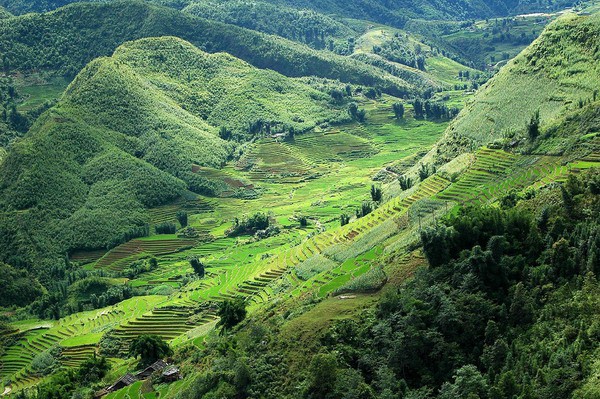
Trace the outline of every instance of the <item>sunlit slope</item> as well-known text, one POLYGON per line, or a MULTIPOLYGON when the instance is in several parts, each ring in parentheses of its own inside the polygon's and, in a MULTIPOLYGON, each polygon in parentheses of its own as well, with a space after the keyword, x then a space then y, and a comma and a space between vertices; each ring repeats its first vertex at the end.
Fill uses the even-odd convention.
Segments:
POLYGON ((447 130, 447 136, 442 147, 447 153, 460 152, 507 137, 523 136, 527 125, 534 113, 539 110, 542 129, 577 108, 580 100, 584 102, 593 100, 594 95, 600 88, 600 15, 580 16, 569 14, 552 23, 532 45, 525 50, 498 73, 471 101, 447 130))
POLYGON ((122 46, 113 57, 98 59, 86 67, 68 88, 59 104, 42 116, 25 138, 14 145, 0 168, 0 203, 4 212, 1 217, 3 257, 17 256, 28 263, 37 256, 43 258, 73 248, 101 248, 128 235, 132 230, 144 225, 146 219, 144 209, 176 198, 186 190, 211 194, 219 189, 219 183, 191 170, 193 165, 217 167, 224 164, 234 145, 219 138, 219 128, 227 128, 242 141, 250 139, 249 127, 260 121, 270 122, 273 132, 293 129, 298 132, 311 128, 322 122, 345 118, 346 113, 331 106, 329 96, 305 84, 271 71, 259 70, 240 60, 225 54, 210 55, 177 38, 166 37, 157 39, 145 39, 122 46))

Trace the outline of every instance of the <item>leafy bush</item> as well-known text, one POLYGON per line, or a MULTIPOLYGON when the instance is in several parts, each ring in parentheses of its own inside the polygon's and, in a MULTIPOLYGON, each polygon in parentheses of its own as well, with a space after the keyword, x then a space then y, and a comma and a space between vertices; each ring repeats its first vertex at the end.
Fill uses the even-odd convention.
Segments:
POLYGON ((31 365, 31 369, 34 374, 40 376, 44 376, 49 374, 55 370, 58 362, 58 358, 61 353, 60 347, 55 346, 47 350, 39 353, 32 359, 31 365))

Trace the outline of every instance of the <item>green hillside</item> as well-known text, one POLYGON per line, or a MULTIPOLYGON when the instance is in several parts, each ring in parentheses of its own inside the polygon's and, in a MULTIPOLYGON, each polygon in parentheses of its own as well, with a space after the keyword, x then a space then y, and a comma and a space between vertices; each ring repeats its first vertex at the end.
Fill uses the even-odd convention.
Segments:
MULTIPOLYGON (((406 21, 407 17, 412 18, 417 17, 439 19, 457 19, 482 18, 506 15, 510 13, 519 13, 541 11, 545 11, 550 7, 559 9, 572 5, 573 1, 565 0, 555 1, 507 0, 493 0, 425 1, 403 0, 386 1, 380 0, 355 0, 344 2, 337 2, 333 0, 320 1, 308 0, 272 0, 268 2, 277 5, 286 5, 300 9, 309 8, 320 12, 355 18, 364 19, 395 25, 400 25, 406 21)), ((1 0, 0 4, 16 14, 22 14, 28 12, 46 12, 77 1, 78 0, 1 0)), ((197 1, 194 0, 148 0, 148 2, 165 5, 176 8, 182 8, 197 1)), ((93 0, 100 2, 109 0, 93 0)))
POLYGON ((410 90, 410 86, 400 79, 362 63, 327 52, 321 52, 291 41, 229 25, 192 16, 173 9, 145 4, 139 1, 118 1, 108 4, 74 4, 47 14, 32 14, 0 21, 0 52, 6 56, 12 70, 26 71, 39 69, 55 71, 72 77, 90 61, 97 57, 109 55, 123 42, 140 38, 169 35, 182 38, 209 52, 227 52, 252 64, 257 67, 275 70, 287 76, 316 76, 340 80, 344 82, 374 86, 380 86, 383 91, 402 96, 410 90))
POLYGON ((300 10, 289 7, 263 2, 254 2, 238 1, 218 2, 206 0, 207 1, 195 1, 182 10, 200 17, 219 21, 266 33, 280 36, 307 44, 316 48, 334 48, 336 41, 346 42, 348 38, 355 36, 356 32, 346 24, 330 17, 310 10, 300 10))
POLYGON ((43 115, 24 139, 16 143, 2 165, 3 247, 7 249, 2 255, 33 265, 37 258, 47 258, 70 249, 102 248, 143 227, 148 221, 144 208, 162 204, 183 194, 185 189, 206 194, 218 194, 224 184, 222 179, 192 172, 192 165, 219 167, 232 155, 235 145, 219 138, 219 129, 225 129, 242 143, 262 134, 294 131, 300 133, 323 123, 344 121, 348 114, 330 105, 331 96, 274 72, 259 70, 227 54, 210 55, 177 38, 142 39, 121 46, 111 58, 101 58, 88 65, 68 88, 59 104, 43 115), (40 218, 33 226, 27 222, 31 218, 40 218), (52 239, 59 231, 64 231, 59 240, 52 239), (23 242, 19 236, 28 235, 23 242))
POLYGON ((448 128, 446 140, 441 143, 442 154, 453 154, 482 145, 496 142, 500 144, 517 141, 523 144, 528 140, 527 127, 535 113, 539 110, 540 120, 540 127, 542 131, 556 120, 564 118, 583 104, 596 100, 600 85, 598 78, 600 71, 600 51, 598 46, 600 34, 600 16, 597 14, 581 17, 571 14, 563 17, 552 23, 533 44, 516 57, 482 88, 448 128))
POLYGON ((0 7, 0 19, 3 19, 8 18, 13 16, 12 14, 3 7, 0 7))
MULTIPOLYGON (((188 1, 166 1, 170 9, 136 2, 70 5, 49 13, 0 19, 1 45, 10 50, 0 88, 2 122, 13 139, 0 153, 0 356, 0 394, 8 399, 136 399, 594 399, 599 397, 600 309, 600 13, 566 14, 547 26, 541 36, 492 76, 458 62, 434 38, 379 24, 381 19, 419 15, 454 17, 471 13, 526 11, 550 5, 544 1, 334 1, 288 0, 246 6, 235 0, 212 17, 267 31, 283 24, 260 25, 271 18, 296 19, 305 37, 286 39, 178 12, 188 1), (306 38, 306 28, 317 20, 330 27, 336 24, 314 10, 350 16, 358 12, 371 21, 345 21, 355 32, 345 57, 316 49, 322 45, 306 38), (172 365, 149 376, 137 373, 160 358, 172 365), (260 12, 254 22, 239 13, 256 6, 260 12), (55 74, 78 71, 63 93, 65 80, 55 74), (287 6, 311 8, 304 14, 287 6)), ((460 22, 456 35, 482 41, 495 21, 460 22)), ((483 59, 497 53, 490 49, 474 52, 483 59)), ((528 32, 531 24, 513 26, 528 32)))

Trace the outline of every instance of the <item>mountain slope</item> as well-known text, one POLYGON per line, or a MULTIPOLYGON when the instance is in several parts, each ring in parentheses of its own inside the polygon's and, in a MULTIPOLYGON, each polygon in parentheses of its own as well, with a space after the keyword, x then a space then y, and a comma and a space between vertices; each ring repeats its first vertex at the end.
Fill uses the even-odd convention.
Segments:
POLYGON ((225 51, 258 67, 272 69, 289 76, 316 76, 372 86, 380 86, 382 90, 398 95, 405 95, 412 87, 400 79, 369 66, 331 53, 317 51, 298 43, 234 26, 200 18, 169 8, 150 5, 137 1, 117 1, 109 4, 73 4, 47 14, 31 14, 0 21, 0 52, 6 55, 12 68, 23 71, 40 69, 56 71, 73 76, 85 65, 96 57, 109 55, 123 42, 140 38, 170 35, 182 38, 209 52, 225 51))
MULTIPOLYGON (((276 5, 285 5, 297 8, 309 8, 320 12, 360 19, 366 19, 398 26, 403 24, 407 18, 452 19, 458 20, 462 19, 494 17, 516 12, 524 12, 545 11, 549 8, 563 8, 572 4, 570 0, 549 1, 515 0, 429 0, 425 1, 405 0, 354 0, 341 2, 333 0, 270 0, 269 2, 276 5)), ((1 0, 0 4, 14 13, 20 14, 28 12, 43 12, 52 10, 79 0, 35 0, 31 1, 17 0, 1 0)), ((182 8, 196 2, 193 0, 148 0, 148 2, 166 5, 177 8, 182 8)), ((99 2, 111 0, 93 0, 99 2)))
POLYGON ((144 208, 158 205, 179 196, 187 189, 198 192, 213 193, 219 189, 219 183, 192 172, 192 165, 219 167, 231 153, 234 145, 219 138, 219 128, 223 127, 243 141, 270 127, 272 132, 309 129, 322 122, 344 119, 346 114, 329 105, 330 96, 301 83, 271 71, 259 70, 227 54, 210 55, 177 38, 166 37, 155 39, 144 39, 121 46, 112 57, 95 60, 83 70, 69 87, 58 104, 40 118, 25 138, 15 144, 0 167, 0 202, 3 212, 0 222, 2 233, 2 259, 29 266, 37 256, 43 259, 74 248, 102 248, 138 235, 146 222, 144 208))
POLYGON ((586 102, 591 101, 600 88, 600 15, 580 16, 569 14, 552 23, 534 43, 508 64, 480 90, 448 128, 445 139, 439 145, 441 154, 440 161, 448 160, 458 153, 475 149, 483 144, 516 140, 527 141, 526 127, 535 113, 539 110, 541 129, 557 119, 564 118, 579 106, 579 101, 586 102))
POLYGON ((211 0, 195 1, 182 10, 197 16, 239 26, 246 28, 280 36, 308 44, 321 49, 327 45, 330 39, 346 39, 355 36, 356 32, 343 23, 326 15, 310 10, 300 10, 287 6, 271 4, 267 2, 248 2, 243 0, 223 2, 218 2, 211 0))

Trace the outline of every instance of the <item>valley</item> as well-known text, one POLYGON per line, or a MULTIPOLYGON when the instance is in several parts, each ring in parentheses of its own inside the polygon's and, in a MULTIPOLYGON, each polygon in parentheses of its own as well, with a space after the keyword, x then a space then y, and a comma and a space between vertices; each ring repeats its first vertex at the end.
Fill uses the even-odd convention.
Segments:
POLYGON ((561 12, 570 2, 442 2, 438 8, 401 2, 236 2, 190 1, 6 2, 0 25, 0 55, 4 55, 0 96, 4 111, 0 126, 0 270, 4 275, 0 313, 0 396, 14 399, 105 398, 243 398, 580 399, 597 397, 598 312, 600 128, 600 17, 595 2, 577 4, 573 12, 561 12), (126 378, 162 358, 178 378, 168 378, 160 371, 139 380, 126 378), (144 339, 161 343, 163 352, 145 364, 144 339))

